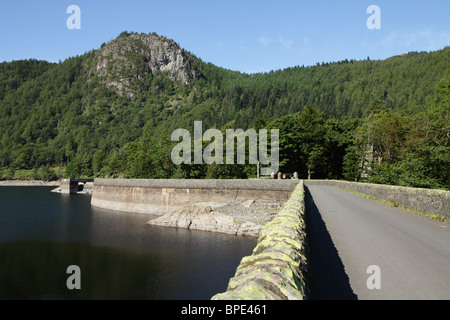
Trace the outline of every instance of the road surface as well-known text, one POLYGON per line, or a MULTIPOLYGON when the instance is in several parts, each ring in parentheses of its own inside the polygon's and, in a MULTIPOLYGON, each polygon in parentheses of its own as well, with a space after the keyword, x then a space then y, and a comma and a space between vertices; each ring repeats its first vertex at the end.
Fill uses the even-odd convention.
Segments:
POLYGON ((331 186, 318 186, 310 185, 306 191, 308 245, 310 250, 311 294, 310 298, 319 300, 348 299, 369 300, 450 300, 450 225, 416 214, 355 195, 331 186), (371 266, 377 266, 373 269, 367 269, 371 266))

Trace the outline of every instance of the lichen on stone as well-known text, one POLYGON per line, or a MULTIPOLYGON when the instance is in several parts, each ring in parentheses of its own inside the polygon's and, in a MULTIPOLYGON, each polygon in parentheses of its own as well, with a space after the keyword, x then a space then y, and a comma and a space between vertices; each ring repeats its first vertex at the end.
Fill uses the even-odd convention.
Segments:
POLYGON ((305 210, 304 198, 305 194, 303 180, 297 186, 289 199, 273 220, 266 225, 251 256, 244 257, 237 269, 234 277, 230 279, 227 291, 216 295, 211 300, 300 300, 306 298, 306 285, 304 273, 307 269, 305 242, 305 223, 303 219, 305 210))

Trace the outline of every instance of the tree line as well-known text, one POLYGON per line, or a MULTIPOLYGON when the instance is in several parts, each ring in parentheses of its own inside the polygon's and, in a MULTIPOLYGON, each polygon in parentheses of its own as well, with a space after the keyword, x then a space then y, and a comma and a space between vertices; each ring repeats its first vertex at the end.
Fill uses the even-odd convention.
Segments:
MULTIPOLYGON (((33 60, 0 63, 0 178, 12 178, 17 170, 29 170, 33 178, 54 179, 62 177, 188 178, 243 178, 256 177, 256 167, 252 165, 173 165, 170 156, 175 143, 170 140, 171 133, 178 128, 193 128, 194 121, 203 121, 205 127, 224 130, 231 128, 280 129, 280 170, 284 172, 298 172, 301 178, 342 179, 419 187, 449 189, 449 92, 450 48, 430 53, 415 52, 381 61, 343 61, 307 67, 299 66, 288 69, 250 75, 224 69, 202 61, 186 51, 199 76, 189 84, 176 83, 163 75, 154 75, 141 68, 142 74, 130 74, 134 85, 133 98, 121 95, 90 71, 98 60, 98 49, 57 64, 33 60)), ((139 65, 142 59, 137 55, 128 55, 139 65)))

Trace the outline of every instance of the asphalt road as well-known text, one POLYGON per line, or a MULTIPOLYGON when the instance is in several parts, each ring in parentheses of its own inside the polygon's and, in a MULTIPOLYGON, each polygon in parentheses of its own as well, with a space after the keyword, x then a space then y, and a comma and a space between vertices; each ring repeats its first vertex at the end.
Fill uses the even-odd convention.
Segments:
POLYGON ((365 300, 450 300, 450 225, 439 222, 425 217, 352 194, 331 186, 309 186, 306 193, 307 215, 307 239, 310 251, 311 293, 310 298, 318 300, 348 300, 352 299, 365 300), (376 266, 380 269, 367 269, 371 266, 376 266))

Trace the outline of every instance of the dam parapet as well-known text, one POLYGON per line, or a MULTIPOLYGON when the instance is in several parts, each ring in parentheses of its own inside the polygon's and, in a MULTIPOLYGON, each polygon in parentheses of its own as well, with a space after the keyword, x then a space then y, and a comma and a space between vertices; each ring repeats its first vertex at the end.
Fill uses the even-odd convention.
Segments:
POLYGON ((271 222, 266 225, 259 238, 252 255, 243 258, 240 263, 233 278, 230 279, 227 290, 212 297, 212 300, 301 300, 306 299, 308 290, 306 274, 308 270, 305 217, 305 192, 303 180, 296 187, 291 196, 271 222))
POLYGON ((257 179, 249 180, 181 180, 176 179, 164 180, 101 179, 95 179, 94 188, 91 204, 96 207, 110 210, 159 215, 168 214, 187 206, 205 203, 209 203, 213 206, 218 203, 227 203, 238 200, 252 200, 257 201, 270 200, 287 201, 299 181, 294 179, 284 180, 257 179))

